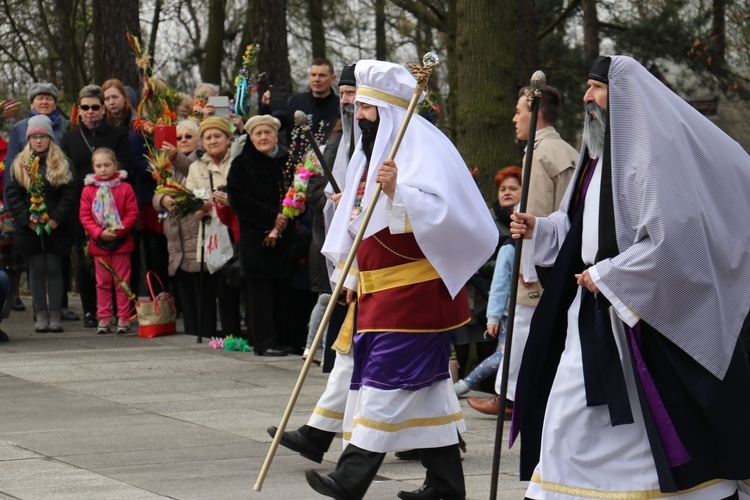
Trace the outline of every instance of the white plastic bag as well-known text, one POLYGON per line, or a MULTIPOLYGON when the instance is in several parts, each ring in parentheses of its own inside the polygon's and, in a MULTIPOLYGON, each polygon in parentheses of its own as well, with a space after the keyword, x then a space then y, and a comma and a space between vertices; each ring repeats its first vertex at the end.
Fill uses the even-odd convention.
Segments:
POLYGON ((206 264, 208 271, 213 274, 223 268, 226 263, 233 257, 234 251, 231 239, 229 235, 228 228, 219 220, 214 210, 213 216, 205 225, 205 237, 204 244, 206 264))

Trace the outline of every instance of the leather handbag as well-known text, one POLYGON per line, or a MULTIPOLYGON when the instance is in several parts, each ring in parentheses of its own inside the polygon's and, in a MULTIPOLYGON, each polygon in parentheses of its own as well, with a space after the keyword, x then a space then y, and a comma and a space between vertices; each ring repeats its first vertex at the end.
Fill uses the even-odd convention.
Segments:
POLYGON ((146 280, 151 298, 149 301, 137 301, 136 306, 139 328, 138 337, 143 338, 150 338, 172 334, 176 334, 176 308, 172 299, 168 293, 162 293, 157 296, 154 292, 152 280, 156 280, 159 284, 161 289, 164 289, 163 284, 157 274, 149 270, 146 274, 146 280))

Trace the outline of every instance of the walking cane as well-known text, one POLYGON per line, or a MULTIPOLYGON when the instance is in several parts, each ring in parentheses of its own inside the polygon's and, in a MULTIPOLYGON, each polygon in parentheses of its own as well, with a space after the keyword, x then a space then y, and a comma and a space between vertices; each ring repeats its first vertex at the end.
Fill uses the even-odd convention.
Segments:
POLYGON ((322 168, 333 189, 335 195, 342 191, 335 180, 331 169, 325 161, 323 155, 320 150, 314 136, 311 131, 308 117, 301 109, 294 112, 294 120, 295 126, 299 126, 309 141, 322 168))
MULTIPOLYGON (((310 348, 311 353, 316 352, 319 346, 336 304, 336 299, 342 292, 345 277, 348 273, 356 256, 356 252, 371 218, 377 201, 383 187, 379 182, 375 188, 367 208, 364 213, 363 218, 341 272, 341 276, 334 289, 320 325, 310 348)), ((413 113, 424 90, 431 73, 440 62, 436 54, 429 52, 422 57, 424 66, 408 65, 417 80, 417 84, 403 120, 387 158, 393 161, 397 152, 413 113)), ((311 355, 306 358, 279 425, 274 438, 253 489, 260 492, 265 479, 301 389, 314 357, 311 355)))
POLYGON ((201 247, 200 260, 199 283, 198 300, 199 298, 198 311, 198 333, 196 343, 202 343, 202 337, 204 313, 203 289, 205 253, 205 216, 201 221, 201 247))
MULTIPOLYGON (((501 386, 492 465, 490 499, 496 500, 497 496, 499 469, 501 454, 509 370, 509 364, 512 345, 514 322, 520 270, 523 239, 519 238, 515 242, 515 248, 514 259, 511 277, 511 284, 506 332, 505 351, 503 360, 501 386)), ((523 181, 519 212, 525 213, 527 204, 536 130, 541 89, 546 83, 546 75, 541 71, 536 71, 532 76, 530 81, 532 88, 525 91, 528 105, 531 113, 526 155, 522 179, 523 181)))

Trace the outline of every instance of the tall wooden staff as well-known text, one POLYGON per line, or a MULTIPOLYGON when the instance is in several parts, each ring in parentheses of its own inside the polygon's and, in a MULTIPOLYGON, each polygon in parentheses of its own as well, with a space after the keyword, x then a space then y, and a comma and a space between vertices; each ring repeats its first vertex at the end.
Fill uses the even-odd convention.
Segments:
MULTIPOLYGON (((382 190, 382 185, 378 182, 363 216, 362 222, 355 237, 347 258, 341 271, 342 278, 338 280, 310 349, 313 353, 317 351, 336 304, 336 298, 342 293, 344 281, 343 277, 347 275, 353 263, 360 243, 371 218, 377 201, 382 190)), ((408 65, 417 80, 417 85, 387 159, 394 160, 411 118, 424 91, 431 73, 440 62, 436 54, 429 52, 423 56, 423 66, 413 65, 408 65)), ((308 356, 304 363, 267 455, 253 489, 260 492, 265 479, 299 394, 312 362, 314 356, 308 356)))
MULTIPOLYGON (((514 322, 520 270, 523 239, 519 238, 515 243, 514 261, 512 270, 511 283, 506 331, 505 351, 503 360, 501 386, 492 465, 490 499, 496 500, 497 496, 499 469, 503 437, 504 423, 509 370, 514 326, 514 322)), ((531 114, 530 120, 526 154, 522 180, 522 191, 519 212, 525 213, 527 204, 539 106, 541 95, 541 89, 546 83, 546 75, 541 71, 536 71, 531 78, 531 88, 525 91, 528 106, 531 114)))

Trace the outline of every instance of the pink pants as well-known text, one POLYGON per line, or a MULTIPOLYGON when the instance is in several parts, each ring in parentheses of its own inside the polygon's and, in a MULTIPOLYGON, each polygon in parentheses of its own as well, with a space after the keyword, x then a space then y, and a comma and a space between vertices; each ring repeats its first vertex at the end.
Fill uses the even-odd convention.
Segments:
POLYGON ((128 319, 131 305, 126 294, 117 283, 113 275, 103 266, 99 260, 100 257, 113 268, 124 282, 130 283, 130 253, 123 253, 121 254, 111 254, 107 256, 94 256, 98 314, 99 319, 108 320, 112 315, 112 287, 114 286, 116 290, 117 312, 117 317, 123 320, 128 319))

